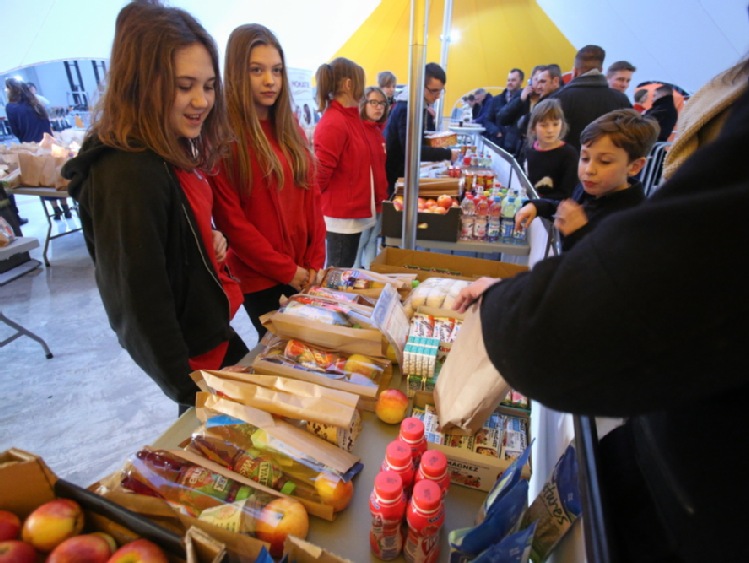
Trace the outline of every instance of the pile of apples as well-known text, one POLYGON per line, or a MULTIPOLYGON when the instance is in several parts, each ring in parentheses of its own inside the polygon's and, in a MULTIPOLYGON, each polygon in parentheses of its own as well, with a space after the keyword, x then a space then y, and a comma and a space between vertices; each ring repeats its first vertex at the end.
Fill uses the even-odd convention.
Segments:
POLYGON ((40 560, 49 563, 168 563, 168 558, 160 547, 146 539, 139 539, 128 543, 118 548, 113 537, 105 532, 82 533, 84 525, 84 512, 77 502, 67 499, 55 499, 38 507, 22 522, 18 516, 10 511, 0 510, 0 563, 35 563, 40 560))
MULTIPOLYGON (((450 208, 459 206, 458 201, 451 196, 442 194, 437 198, 426 198, 418 197, 418 212, 434 213, 439 214, 446 214, 450 208)), ((403 207, 403 196, 396 196, 393 200, 393 206, 398 211, 402 211, 403 207)))

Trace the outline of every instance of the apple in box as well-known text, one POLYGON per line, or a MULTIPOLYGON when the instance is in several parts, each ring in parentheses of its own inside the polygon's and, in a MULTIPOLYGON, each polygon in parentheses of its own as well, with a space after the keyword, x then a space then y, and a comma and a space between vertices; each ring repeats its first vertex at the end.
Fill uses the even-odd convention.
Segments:
POLYGON ((119 548, 111 557, 107 563, 168 563, 168 558, 158 545, 148 540, 142 538, 128 543, 119 548))
POLYGON ((21 522, 17 515, 9 511, 4 510, 0 510, 0 541, 4 541, 18 539, 21 528, 21 522))
POLYGON ((103 536, 103 534, 93 533, 71 537, 65 540, 56 547, 51 553, 45 563, 75 563, 84 561, 87 563, 107 563, 112 555, 113 550, 110 543, 103 536))
POLYGON ((33 546, 25 542, 17 540, 8 540, 6 541, 0 541, 0 563, 36 563, 37 559, 37 553, 33 546))
POLYGON ((40 551, 49 552, 65 540, 81 533, 84 523, 84 514, 80 505, 71 499, 55 499, 39 506, 31 513, 23 523, 22 534, 23 540, 31 544, 40 551))

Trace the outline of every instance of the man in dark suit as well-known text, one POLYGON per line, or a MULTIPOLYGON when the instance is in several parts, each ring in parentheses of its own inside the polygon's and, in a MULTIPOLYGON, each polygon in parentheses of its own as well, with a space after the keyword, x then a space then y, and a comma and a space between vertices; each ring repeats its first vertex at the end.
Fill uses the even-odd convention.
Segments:
POLYGON ((660 129, 660 133, 657 140, 659 142, 667 141, 673 131, 678 119, 678 112, 675 106, 672 86, 668 84, 663 84, 656 89, 653 96, 653 102, 651 108, 644 114, 653 118, 658 122, 660 129))
POLYGON ((505 90, 500 94, 492 98, 491 105, 475 120, 485 128, 482 136, 514 155, 518 137, 517 130, 514 124, 506 126, 499 125, 497 121, 497 116, 504 107, 513 100, 520 96, 524 75, 523 71, 517 68, 512 68, 508 75, 505 90))

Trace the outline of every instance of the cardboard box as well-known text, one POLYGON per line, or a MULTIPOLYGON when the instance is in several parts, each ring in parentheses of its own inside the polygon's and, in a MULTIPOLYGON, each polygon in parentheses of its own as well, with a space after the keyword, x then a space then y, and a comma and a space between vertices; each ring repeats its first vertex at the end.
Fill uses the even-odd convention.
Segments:
MULTIPOLYGON (((417 228, 417 240, 429 240, 457 242, 461 225, 461 209, 457 207, 451 207, 446 214, 428 213, 418 213, 417 228)), ((396 210, 392 202, 385 201, 382 207, 382 223, 381 232, 384 237, 402 238, 402 230, 403 212, 396 210)))
MULTIPOLYGON (((58 479, 41 458, 29 452, 14 448, 0 453, 0 509, 9 510, 24 519, 37 507, 56 498, 54 486, 58 479)), ((217 563, 222 560, 225 553, 225 545, 201 530, 190 527, 184 535, 184 541, 186 552, 186 560, 170 554, 170 562, 185 561, 189 563, 217 563)), ((85 531, 103 531, 113 536, 120 546, 139 537, 130 530, 89 510, 85 510, 85 531)))
MULTIPOLYGON (((428 448, 441 451, 446 454, 452 483, 488 492, 500 476, 512 464, 512 459, 505 459, 503 445, 498 457, 481 454, 462 448, 429 442, 428 448)), ((530 444, 530 418, 526 411, 499 406, 496 410, 503 414, 525 419, 527 431, 527 444, 530 444)), ((434 405, 432 393, 418 390, 413 397, 412 403, 414 407, 423 408, 427 405, 434 405)), ((523 478, 529 479, 531 474, 530 462, 521 469, 523 478)), ((467 440, 471 440, 474 436, 463 436, 467 440)))
MULTIPOLYGON (((428 197, 436 198, 442 195, 449 195, 457 198, 461 193, 461 177, 456 178, 447 176, 442 176, 434 178, 420 178, 418 184, 418 196, 427 198, 428 197)), ((404 195, 405 181, 402 177, 397 179, 395 187, 395 195, 404 195)))
POLYGON ((370 270, 381 273, 416 273, 420 282, 430 277, 441 277, 474 280, 480 277, 511 278, 522 272, 529 271, 527 267, 503 262, 454 255, 387 247, 371 262, 370 270))

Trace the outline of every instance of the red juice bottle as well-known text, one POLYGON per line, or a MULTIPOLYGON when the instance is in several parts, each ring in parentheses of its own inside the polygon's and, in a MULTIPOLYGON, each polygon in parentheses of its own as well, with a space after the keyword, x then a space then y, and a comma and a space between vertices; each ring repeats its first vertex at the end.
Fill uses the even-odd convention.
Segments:
POLYGON ((438 563, 440 554, 440 535, 444 522, 444 508, 441 490, 438 484, 434 481, 425 479, 416 483, 406 513, 408 528, 405 544, 403 550, 404 559, 409 563, 438 563))
POLYGON ((424 425, 421 420, 413 417, 403 418, 398 438, 405 442, 411 448, 414 464, 414 468, 417 468, 422 455, 427 451, 427 444, 424 433, 424 425))
POLYGON ((414 482, 415 472, 411 447, 400 439, 395 439, 390 442, 386 448, 385 458, 381 466, 381 471, 394 471, 400 475, 406 496, 410 496, 410 492, 414 482))
POLYGON ((371 515, 370 538, 370 548, 373 555, 382 560, 392 560, 399 556, 403 548, 402 524, 407 504, 403 491, 403 485, 400 475, 392 471, 382 471, 375 477, 373 490, 370 496, 370 511, 371 515))
POLYGON ((439 485, 442 492, 443 500, 450 486, 450 478, 447 463, 447 459, 444 453, 438 450, 428 450, 422 456, 415 478, 415 484, 421 480, 426 479, 434 481, 439 485))

